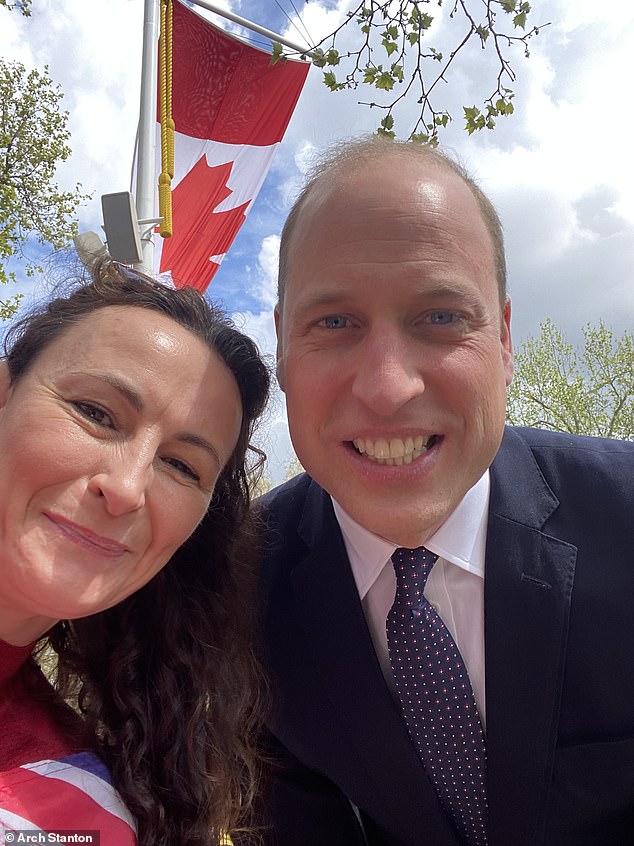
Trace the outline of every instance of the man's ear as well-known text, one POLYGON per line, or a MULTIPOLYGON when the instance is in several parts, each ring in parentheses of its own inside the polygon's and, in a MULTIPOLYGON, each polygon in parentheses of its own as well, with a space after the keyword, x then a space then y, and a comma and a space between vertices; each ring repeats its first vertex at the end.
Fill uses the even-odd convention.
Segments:
POLYGON ((275 306, 274 315, 277 340, 276 355, 276 376, 280 389, 285 392, 285 367, 282 336, 282 319, 279 304, 275 306))
POLYGON ((501 340, 502 346, 502 355, 506 378, 506 387, 510 385, 513 377, 514 367, 513 351, 510 326, 511 322, 511 300, 507 297, 503 313, 501 340))
POLYGON ((8 364, 4 359, 0 363, 0 408, 4 407, 10 394, 11 385, 11 381, 8 364))

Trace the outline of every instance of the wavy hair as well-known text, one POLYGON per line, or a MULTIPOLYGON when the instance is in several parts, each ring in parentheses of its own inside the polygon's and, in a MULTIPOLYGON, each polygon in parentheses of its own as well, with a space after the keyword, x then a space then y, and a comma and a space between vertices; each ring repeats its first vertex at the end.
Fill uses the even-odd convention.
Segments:
POLYGON ((112 262, 96 264, 92 280, 81 284, 66 297, 59 297, 13 326, 5 339, 5 354, 12 382, 18 381, 45 347, 69 327, 99 307, 132 306, 163 312, 198 336, 221 357, 237 381, 243 406, 242 426, 234 453, 218 479, 207 513, 192 535, 151 582, 116 606, 86 618, 60 622, 44 637, 58 655, 56 686, 63 697, 78 706, 98 751, 110 768, 115 785, 137 822, 139 846, 209 846, 220 843, 223 833, 240 833, 241 839, 258 838, 250 816, 262 766, 256 740, 263 713, 264 684, 253 649, 255 531, 249 511, 249 478, 262 464, 262 453, 249 447, 256 422, 267 401, 270 377, 253 341, 238 331, 228 318, 192 289, 174 290, 112 262))

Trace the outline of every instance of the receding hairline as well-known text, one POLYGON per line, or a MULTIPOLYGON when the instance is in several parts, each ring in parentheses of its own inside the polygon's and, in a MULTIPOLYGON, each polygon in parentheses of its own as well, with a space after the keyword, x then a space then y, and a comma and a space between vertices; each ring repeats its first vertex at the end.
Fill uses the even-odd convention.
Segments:
POLYGON ((362 168, 373 161, 385 161, 403 159, 424 165, 433 164, 438 168, 455 174, 468 188, 476 201, 480 214, 491 239, 501 311, 504 309, 507 293, 506 266, 502 225, 494 206, 462 164, 436 148, 426 145, 384 139, 379 136, 372 136, 330 149, 318 159, 307 175, 305 183, 290 211, 283 228, 280 241, 278 284, 278 309, 282 309, 289 262, 295 232, 303 210, 319 188, 332 191, 334 180, 342 175, 352 177, 357 175, 362 168))

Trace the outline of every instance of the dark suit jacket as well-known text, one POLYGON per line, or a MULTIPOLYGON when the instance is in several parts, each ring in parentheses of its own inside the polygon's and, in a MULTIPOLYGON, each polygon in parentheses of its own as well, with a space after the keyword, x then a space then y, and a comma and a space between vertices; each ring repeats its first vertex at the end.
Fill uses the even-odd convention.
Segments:
MULTIPOLYGON (((567 436, 542 431, 509 429, 491 469, 491 494, 486 556, 485 621, 489 829, 489 846, 623 846, 634 843, 634 444, 567 436)), ((403 720, 385 684, 373 647, 329 497, 308 476, 300 476, 265 497, 263 512, 268 525, 264 566, 265 638, 276 701, 271 726, 271 745, 284 763, 275 773, 266 807, 276 833, 266 842, 283 846, 457 846, 457 840, 412 747, 403 720)))

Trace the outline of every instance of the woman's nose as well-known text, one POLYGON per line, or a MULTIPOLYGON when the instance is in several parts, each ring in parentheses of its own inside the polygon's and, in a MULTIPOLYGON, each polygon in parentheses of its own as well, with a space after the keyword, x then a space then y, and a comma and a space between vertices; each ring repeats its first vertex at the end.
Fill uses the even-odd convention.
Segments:
POLYGON ((142 455, 133 456, 126 450, 123 455, 113 458, 109 467, 102 469, 90 478, 88 485, 89 490, 99 496, 104 498, 108 512, 114 516, 118 516, 138 510, 145 505, 146 493, 153 474, 152 462, 142 455))

